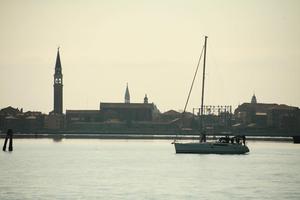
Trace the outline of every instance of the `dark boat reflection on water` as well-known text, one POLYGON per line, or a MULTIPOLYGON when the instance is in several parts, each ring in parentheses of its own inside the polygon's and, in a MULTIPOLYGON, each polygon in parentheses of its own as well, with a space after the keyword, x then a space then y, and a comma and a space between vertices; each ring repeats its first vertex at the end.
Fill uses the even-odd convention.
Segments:
POLYGON ((63 135, 61 134, 54 134, 52 138, 54 142, 61 142, 63 139, 63 135))

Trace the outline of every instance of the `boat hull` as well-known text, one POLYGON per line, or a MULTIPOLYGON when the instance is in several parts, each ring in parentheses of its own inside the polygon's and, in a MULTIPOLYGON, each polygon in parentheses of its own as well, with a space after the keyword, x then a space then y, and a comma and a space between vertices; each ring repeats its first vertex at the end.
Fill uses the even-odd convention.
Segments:
POLYGON ((225 143, 210 143, 206 142, 204 143, 174 143, 176 153, 186 153, 205 154, 245 154, 245 153, 249 152, 249 148, 247 146, 239 144, 225 143))

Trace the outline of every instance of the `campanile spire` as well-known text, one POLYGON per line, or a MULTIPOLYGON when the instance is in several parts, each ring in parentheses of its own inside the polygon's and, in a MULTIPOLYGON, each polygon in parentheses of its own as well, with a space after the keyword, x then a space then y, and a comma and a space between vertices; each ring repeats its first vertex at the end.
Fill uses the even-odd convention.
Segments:
POLYGON ((54 107, 53 112, 56 114, 62 114, 63 112, 63 79, 61 63, 60 58, 60 53, 59 51, 60 47, 58 47, 56 61, 55 67, 54 82, 54 107))
POLYGON ((128 82, 127 84, 125 94, 125 103, 130 103, 130 96, 128 86, 128 82))

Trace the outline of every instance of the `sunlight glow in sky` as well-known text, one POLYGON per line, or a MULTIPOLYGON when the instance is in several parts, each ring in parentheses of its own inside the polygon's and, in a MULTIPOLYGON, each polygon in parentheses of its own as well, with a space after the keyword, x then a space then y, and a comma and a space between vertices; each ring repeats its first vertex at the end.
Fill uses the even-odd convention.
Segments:
MULTIPOLYGON (((57 47, 60 46, 61 59, 64 84, 64 109, 99 109, 99 102, 123 102, 126 84, 128 82, 132 102, 143 102, 143 97, 147 93, 150 102, 154 102, 162 112, 171 109, 182 110, 184 105, 204 40, 204 35, 208 36, 206 85, 205 105, 232 105, 236 107, 239 103, 248 102, 255 91, 258 102, 267 103, 277 103, 300 106, 299 78, 300 72, 300 1, 294 0, 281 1, 277 0, 231 0, 227 1, 217 0, 204 1, 196 0, 112 1, 108 0, 96 1, 78 0, 74 1, 0 0, 0 75, 0 108, 8 106, 21 107, 25 110, 37 110, 47 113, 53 109, 53 78, 57 47)), ((200 106, 201 84, 201 72, 197 77, 188 110, 200 106)))

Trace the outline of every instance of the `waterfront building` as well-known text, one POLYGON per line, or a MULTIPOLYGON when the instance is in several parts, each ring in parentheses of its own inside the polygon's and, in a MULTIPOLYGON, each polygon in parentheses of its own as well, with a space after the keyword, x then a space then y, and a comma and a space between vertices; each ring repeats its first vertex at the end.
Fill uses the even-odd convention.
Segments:
POLYGON ((151 121, 155 118, 155 114, 159 112, 156 107, 153 103, 149 103, 147 95, 145 95, 143 103, 130 103, 130 95, 129 91, 128 84, 126 85, 125 96, 125 102, 123 103, 114 103, 100 102, 100 111, 104 121, 110 120, 129 121, 151 121))
POLYGON ((20 129, 21 127, 21 123, 18 116, 23 115, 23 109, 14 108, 10 106, 7 107, 0 110, 0 129, 2 132, 6 132, 6 130, 10 128, 15 129, 20 129))
POLYGON ((102 118, 100 111, 101 110, 66 110, 66 123, 69 125, 73 123, 80 122, 99 122, 103 121, 102 118))
POLYGON ((104 120, 115 119, 119 120, 120 121, 125 121, 129 120, 134 121, 152 121, 154 117, 153 114, 154 114, 154 110, 155 108, 153 103, 111 103, 101 102, 100 105, 100 109, 104 120))
POLYGON ((37 130, 41 130, 43 128, 44 120, 45 115, 40 112, 35 111, 31 111, 23 112, 23 109, 14 108, 10 106, 0 110, 0 129, 3 133, 7 131, 7 129, 12 129, 16 132, 33 132, 37 130))
POLYGON ((60 130, 64 128, 65 128, 65 115, 60 114, 50 113, 50 114, 45 116, 44 123, 44 127, 42 127, 46 130, 60 130))
POLYGON ((154 103, 149 103, 147 95, 146 94, 142 103, 130 103, 130 96, 128 84, 126 85, 124 103, 100 102, 99 110, 66 110, 66 120, 67 128, 72 130, 81 127, 85 127, 86 130, 92 130, 101 129, 101 127, 106 127, 115 128, 122 127, 125 122, 125 126, 129 126, 133 123, 147 122, 151 122, 158 119, 160 113, 154 103))
POLYGON ((266 103, 258 103, 255 95, 253 95, 251 99, 251 103, 244 103, 238 106, 238 108, 234 112, 236 123, 240 123, 241 125, 256 128, 263 128, 270 127, 268 128, 286 129, 288 128, 287 123, 294 123, 294 125, 290 124, 290 126, 296 127, 296 124, 300 124, 300 112, 298 107, 289 106, 284 104, 266 103))
POLYGON ((277 129, 282 129, 290 131, 300 131, 300 109, 297 107, 290 106, 284 105, 281 104, 267 111, 269 112, 267 114, 268 118, 268 126, 277 129))

